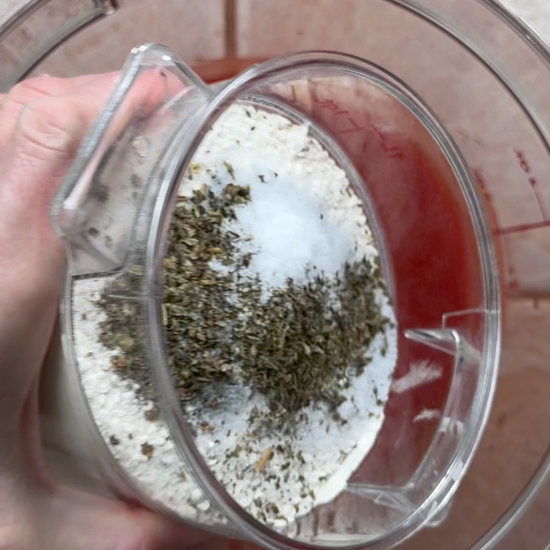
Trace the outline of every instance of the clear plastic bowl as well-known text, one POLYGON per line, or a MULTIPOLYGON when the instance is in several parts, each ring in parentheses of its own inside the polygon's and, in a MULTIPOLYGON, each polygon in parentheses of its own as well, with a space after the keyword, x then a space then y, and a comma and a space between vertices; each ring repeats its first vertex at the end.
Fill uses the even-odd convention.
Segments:
MULTIPOLYGON (((503 351, 493 412, 479 449, 451 507, 430 518, 429 525, 405 543, 405 547, 488 548, 499 541, 543 487, 549 468, 544 427, 549 413, 545 398, 550 382, 546 369, 548 354, 543 333, 548 310, 545 300, 550 262, 546 247, 548 228, 545 206, 549 193, 544 177, 548 170, 548 50, 535 34, 494 2, 445 0, 385 2, 322 2, 316 11, 308 11, 308 5, 292 5, 292 22, 285 3, 228 2, 217 18, 207 18, 201 10, 196 12, 192 25, 203 25, 209 44, 185 43, 185 33, 168 34, 174 14, 186 15, 181 6, 166 1, 157 13, 157 29, 150 28, 151 35, 164 23, 169 46, 210 81, 226 78, 253 58, 265 59, 284 52, 318 48, 353 53, 391 72, 418 93, 448 130, 481 189, 497 248, 504 301, 503 351), (211 63, 199 58, 201 46, 209 59, 231 57, 230 61, 211 63)), ((0 48, 13 63, 2 76, 4 89, 32 71, 66 75, 119 68, 130 46, 159 38, 148 35, 146 25, 138 40, 132 34, 149 11, 145 3, 120 3, 120 10, 106 18, 101 15, 109 6, 89 3, 34 2, 35 10, 22 11, 3 30, 0 48), (117 40, 129 42, 126 50, 114 51, 107 30, 117 30, 117 40), (88 47, 98 35, 106 38, 104 44, 88 47), (97 18, 96 22, 75 35, 76 28, 97 18), (49 54, 53 44, 70 37, 59 49, 49 54), (47 16, 53 24, 43 25, 47 16)), ((543 493, 501 547, 542 546, 550 538, 547 523, 536 518, 544 515, 546 498, 543 493)))
MULTIPOLYGON (((142 356, 172 441, 191 475, 210 500, 234 526, 270 547, 288 548, 291 540, 315 546, 390 547, 435 518, 447 507, 470 463, 487 420, 495 384, 500 346, 500 300, 497 261, 481 196, 455 144, 427 107, 404 85, 379 68, 348 56, 318 52, 284 56, 249 69, 215 94, 163 47, 152 45, 134 49, 116 87, 85 142, 52 207, 52 222, 66 241, 69 260, 61 329, 67 361, 75 370, 84 359, 78 305, 88 279, 104 281, 106 295, 118 297, 120 307, 133 307, 141 319, 142 356), (230 498, 211 473, 178 406, 164 347, 161 285, 165 241, 177 192, 195 151, 211 125, 230 106, 239 102, 277 113, 294 123, 307 125, 310 137, 319 142, 348 176, 363 201, 378 245, 398 324, 397 365, 381 431, 374 449, 356 469, 343 492, 276 532, 261 525, 230 498), (134 88, 149 86, 152 92, 136 105, 134 88), (157 90, 164 90, 161 104, 147 113, 157 90)), ((221 527, 225 521, 190 512, 147 485, 144 476, 132 476, 122 458, 119 469, 97 444, 93 446, 98 459, 110 463, 111 485, 128 478, 125 492, 141 502, 172 510, 186 520, 221 527)), ((82 383, 83 395, 94 418, 101 410, 82 383)), ((185 481, 178 490, 192 494, 196 490, 185 481)), ((108 356, 103 365, 98 357, 96 368, 110 368, 108 356)), ((103 430, 107 443, 113 433, 103 430)))

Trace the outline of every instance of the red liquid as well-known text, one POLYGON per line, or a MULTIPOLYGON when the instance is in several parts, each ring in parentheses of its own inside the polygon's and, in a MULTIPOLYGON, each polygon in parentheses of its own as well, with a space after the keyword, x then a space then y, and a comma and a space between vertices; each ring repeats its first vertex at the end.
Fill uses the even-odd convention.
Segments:
POLYGON ((265 59, 253 58, 238 59, 234 58, 229 58, 220 60, 212 61, 193 67, 195 71, 206 83, 210 84, 226 80, 231 79, 236 75, 253 65, 265 61, 265 59))
POLYGON ((430 360, 443 368, 443 378, 401 394, 392 393, 386 409, 386 420, 381 433, 362 470, 369 480, 381 483, 404 483, 409 479, 424 456, 437 428, 438 421, 413 422, 414 417, 425 409, 443 410, 451 381, 454 359, 448 355, 413 342, 404 337, 404 330, 411 328, 441 328, 443 314, 477 308, 482 304, 482 294, 478 284, 474 237, 467 226, 463 212, 450 191, 442 175, 423 153, 420 146, 394 134, 383 134, 364 141, 357 165, 374 199, 390 252, 396 287, 395 306, 399 329, 398 362, 394 377, 399 378, 408 372, 413 362, 430 360), (387 152, 383 144, 399 152, 399 157, 387 152))
MULTIPOLYGON (((313 103, 308 101, 301 104, 294 98, 293 103, 333 135, 354 163, 371 195, 387 246, 394 279, 394 305, 399 328, 398 359, 394 377, 399 378, 409 372, 411 364, 417 361, 432 361, 443 368, 443 376, 439 379, 401 394, 391 393, 386 409, 386 419, 375 445, 360 469, 355 474, 352 480, 358 482, 399 485, 408 481, 424 457, 438 427, 439 420, 413 422, 414 418, 425 409, 443 410, 448 394, 453 371, 453 357, 406 339, 403 334, 407 328, 441 328, 443 314, 478 308, 482 305, 482 294, 477 246, 465 203, 447 162, 427 132, 417 120, 397 102, 389 104, 386 97, 382 103, 379 95, 345 93, 340 97, 334 98, 334 88, 324 96, 323 86, 315 86, 313 103)), ((239 70, 246 68, 250 61, 229 60, 201 67, 197 71, 210 82, 231 77, 239 70)), ((471 319, 466 325, 474 327, 476 322, 471 319)))
MULTIPOLYGON (((394 375, 397 379, 408 373, 412 364, 418 361, 432 361, 443 368, 443 376, 439 379, 401 394, 391 393, 385 412, 386 420, 374 447, 352 481, 398 485, 406 483, 420 464, 438 427, 439 420, 414 422, 414 418, 425 409, 444 410, 453 372, 453 357, 404 338, 404 330, 411 328, 441 328, 443 314, 477 308, 482 304, 476 241, 468 219, 467 208, 450 168, 426 131, 405 109, 396 104, 391 106, 391 129, 387 131, 388 120, 376 120, 389 114, 377 110, 377 101, 362 97, 361 105, 336 103, 319 92, 308 115, 333 134, 354 163, 372 197, 389 253, 394 279, 394 306, 399 328, 398 361, 394 375)), ((473 326, 477 321, 470 318, 468 325, 473 326)))

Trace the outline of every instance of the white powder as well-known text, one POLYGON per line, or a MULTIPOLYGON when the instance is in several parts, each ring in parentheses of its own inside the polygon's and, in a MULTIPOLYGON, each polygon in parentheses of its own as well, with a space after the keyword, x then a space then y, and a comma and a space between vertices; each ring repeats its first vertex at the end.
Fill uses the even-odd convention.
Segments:
POLYGON ((151 422, 145 419, 144 412, 153 409, 153 403, 137 397, 136 392, 138 385, 122 379, 112 368, 110 360, 117 352, 106 349, 98 340, 98 326, 105 318, 105 314, 96 304, 108 280, 102 279, 88 279, 75 282, 73 289, 75 350, 83 387, 93 416, 100 432, 117 461, 131 476, 143 492, 185 518, 195 518, 207 519, 203 513, 209 509, 209 503, 191 479, 178 456, 166 425, 162 420, 151 422), (141 452, 144 444, 154 445, 154 453, 149 459, 141 452))
POLYGON ((441 411, 436 409, 424 409, 414 417, 413 422, 415 423, 423 421, 438 420, 441 418, 441 411))
POLYGON ((186 178, 181 185, 180 194, 189 195, 204 183, 220 188, 235 181, 251 188, 251 201, 240 210, 235 229, 237 233, 254 236, 243 248, 253 253, 250 269, 252 273, 259 273, 263 282, 275 286, 283 286, 288 277, 298 284, 305 281, 306 268, 332 276, 344 263, 365 257, 372 259, 378 256, 361 201, 351 190, 346 174, 338 167, 319 143, 311 137, 307 126, 292 124, 285 118, 256 109, 234 106, 221 116, 198 149, 193 159, 192 181, 186 178))
POLYGON ((349 258, 348 245, 341 231, 324 221, 321 205, 316 204, 292 182, 281 176, 274 182, 260 183, 254 171, 239 169, 236 175, 239 181, 250 182, 251 190, 251 201, 239 210, 237 223, 228 224, 236 232, 242 235, 249 235, 251 240, 245 242, 241 248, 252 253, 252 258, 249 271, 254 274, 259 274, 263 283, 270 286, 283 287, 289 277, 297 284, 305 282, 306 269, 333 276, 349 258))
MULTIPOLYGON (((379 335, 369 348, 373 360, 362 375, 354 380, 352 388, 343 394, 349 399, 338 409, 341 418, 347 422, 344 426, 334 420, 325 408, 307 409, 308 422, 301 426, 292 444, 294 459, 290 459, 282 453, 275 451, 271 460, 266 463, 261 473, 256 470, 266 451, 285 445, 287 439, 281 435, 275 435, 257 440, 249 436, 247 421, 255 406, 267 409, 265 401, 256 395, 252 399, 248 393, 233 396, 233 407, 220 413, 197 411, 191 416, 198 431, 197 446, 217 478, 223 482, 234 499, 261 520, 260 510, 268 503, 276 503, 280 518, 267 523, 283 529, 297 517, 307 514, 314 506, 329 502, 344 490, 350 476, 359 467, 375 441, 384 419, 383 409, 388 396, 392 371, 396 361, 395 330, 391 329, 385 335, 390 343, 384 358, 380 350, 386 346, 384 335, 379 335), (202 432, 199 425, 206 420, 215 431, 202 432), (242 449, 238 456, 228 459, 238 445, 242 449), (261 497, 259 505, 254 500, 261 497), (292 467, 284 468, 289 462, 292 467), (273 480, 266 481, 272 474, 273 480)), ((382 312, 391 318, 392 311, 387 305, 382 312)))
POLYGON ((391 386, 391 390, 396 393, 402 393, 410 390, 416 387, 441 378, 442 374, 442 367, 428 360, 422 360, 413 363, 410 368, 409 372, 401 378, 394 380, 391 386))
MULTIPOLYGON (((289 276, 298 284, 317 274, 335 275, 345 263, 364 258, 375 260, 377 253, 360 200, 350 190, 346 176, 304 126, 292 124, 284 118, 252 108, 234 106, 220 117, 195 154, 188 176, 182 183, 180 194, 186 195, 206 184, 216 190, 234 182, 251 188, 251 200, 240 211, 233 227, 238 234, 248 236, 240 244, 243 252, 252 252, 249 275, 259 274, 268 287, 283 286, 289 276)), ((245 389, 235 389, 223 411, 188 409, 188 415, 197 432, 196 444, 212 471, 238 503, 261 521, 283 531, 296 517, 309 513, 314 506, 330 501, 343 491, 350 476, 360 465, 371 448, 383 423, 385 406, 397 357, 397 332, 394 323, 376 337, 366 354, 372 361, 344 394, 348 399, 341 405, 335 418, 322 405, 307 409, 308 421, 300 424, 297 436, 292 441, 292 457, 283 451, 288 438, 276 435, 259 440, 249 436, 247 421, 254 407, 266 409, 264 398, 245 389), (207 421, 208 430, 201 429, 207 421)), ((97 342, 98 326, 104 315, 93 303, 104 285, 102 281, 79 281, 74 288, 74 311, 75 345, 84 388, 97 424, 115 457, 145 492, 184 517, 208 521, 213 520, 208 503, 186 474, 164 422, 147 422, 143 413, 154 405, 135 396, 135 388, 111 369, 110 358, 115 354, 97 342), (149 458, 142 453, 143 443, 154 445, 154 455, 149 458)), ((395 323, 394 313, 381 292, 377 298, 385 316, 395 323)))

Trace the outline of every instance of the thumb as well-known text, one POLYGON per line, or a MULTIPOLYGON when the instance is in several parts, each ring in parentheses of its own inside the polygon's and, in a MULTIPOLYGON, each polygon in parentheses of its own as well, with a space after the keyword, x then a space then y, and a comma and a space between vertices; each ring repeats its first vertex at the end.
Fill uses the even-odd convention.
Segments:
MULTIPOLYGON (((12 137, 8 140, 0 161, 0 258, 10 260, 0 262, 0 281, 9 292, 0 293, 0 351, 0 372, 10 376, 0 388, 0 416, 6 410, 17 412, 8 416, 17 423, 17 414, 36 377, 47 348, 55 318, 64 262, 62 241, 54 233, 49 220, 49 205, 71 163, 82 140, 110 94, 116 75, 109 75, 104 78, 96 79, 78 91, 64 96, 48 97, 30 102, 22 109, 12 137)), ((163 95, 159 79, 144 78, 129 99, 127 111, 119 121, 123 126, 137 107, 154 108, 163 95)))
POLYGON ((64 264, 62 243, 50 227, 48 205, 87 127, 80 112, 55 98, 36 102, 25 107, 17 131, 4 152, 0 165, 0 259, 0 279, 8 292, 0 293, 0 351, 0 372, 4 377, 4 382, 0 388, 0 412, 7 421, 18 422, 17 410, 22 406, 37 375, 49 342, 57 311, 57 302, 64 264), (4 408, 17 413, 6 414, 4 408))

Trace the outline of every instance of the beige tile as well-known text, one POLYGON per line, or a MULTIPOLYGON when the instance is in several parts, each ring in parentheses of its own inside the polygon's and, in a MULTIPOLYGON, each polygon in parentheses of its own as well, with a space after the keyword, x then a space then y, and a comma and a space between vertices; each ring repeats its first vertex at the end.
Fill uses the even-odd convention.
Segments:
POLYGON ((532 370, 541 370, 550 373, 550 339, 548 333, 550 326, 550 299, 519 299, 511 300, 505 304, 504 315, 503 350, 500 371, 502 376, 518 372, 524 372, 532 370))
POLYGON ((60 76, 70 76, 78 74, 96 73, 120 69, 133 46, 153 42, 164 44, 170 48, 181 58, 190 63, 197 63, 203 60, 223 57, 225 50, 225 25, 224 12, 225 0, 121 0, 119 12, 101 20, 77 34, 44 61, 37 70, 60 76))
POLYGON ((519 231, 504 237, 505 254, 508 261, 508 281, 512 289, 530 295, 546 296, 550 294, 550 226, 531 230, 519 231))
POLYGON ((287 52, 321 48, 350 52, 364 51, 389 31, 383 23, 384 9, 378 7, 379 2, 365 2, 361 0, 280 0, 273 1, 253 0, 240 0, 238 5, 237 30, 238 53, 242 57, 270 56, 287 52))

